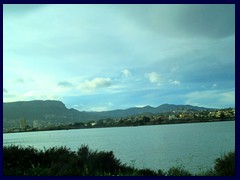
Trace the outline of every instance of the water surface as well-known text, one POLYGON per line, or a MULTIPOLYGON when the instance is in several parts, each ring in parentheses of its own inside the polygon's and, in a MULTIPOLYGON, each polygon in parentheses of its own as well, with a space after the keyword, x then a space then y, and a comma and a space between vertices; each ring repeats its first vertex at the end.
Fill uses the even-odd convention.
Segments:
POLYGON ((9 133, 3 135, 3 144, 8 145, 13 144, 25 146, 31 146, 42 149, 57 146, 66 146, 76 151, 82 144, 88 145, 91 149, 96 150, 113 151, 116 157, 118 158, 124 163, 140 168, 149 168, 155 170, 161 169, 165 170, 175 166, 182 166, 192 172, 197 172, 208 169, 213 167, 215 159, 226 153, 235 149, 235 121, 225 122, 194 123, 186 124, 159 125, 149 126, 127 127, 102 128, 69 130, 31 132, 9 133))

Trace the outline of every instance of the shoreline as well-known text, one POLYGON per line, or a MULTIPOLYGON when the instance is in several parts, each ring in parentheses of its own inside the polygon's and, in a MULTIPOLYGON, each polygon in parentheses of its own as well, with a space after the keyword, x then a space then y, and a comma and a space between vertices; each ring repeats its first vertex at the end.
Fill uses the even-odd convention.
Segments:
POLYGON ((132 127, 147 126, 164 125, 184 124, 199 123, 217 122, 235 121, 235 118, 230 118, 232 119, 220 120, 222 119, 217 119, 199 120, 190 120, 192 121, 187 120, 180 122, 169 122, 157 124, 152 124, 134 125, 130 125, 114 126, 110 126, 88 127, 83 127, 79 128, 67 127, 70 125, 67 125, 64 127, 59 128, 59 127, 54 128, 56 127, 46 129, 32 130, 21 131, 3 132, 3 134, 16 133, 36 132, 43 131, 50 131, 67 130, 85 129, 106 128, 111 128, 128 127, 132 127))

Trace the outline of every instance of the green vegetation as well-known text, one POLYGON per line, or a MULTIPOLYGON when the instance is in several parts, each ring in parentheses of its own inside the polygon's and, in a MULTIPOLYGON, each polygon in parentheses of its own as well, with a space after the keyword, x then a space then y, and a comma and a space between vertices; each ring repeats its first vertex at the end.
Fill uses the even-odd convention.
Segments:
POLYGON ((94 128, 111 127, 134 126, 154 125, 171 124, 186 123, 209 122, 226 121, 235 120, 235 108, 215 109, 186 105, 180 105, 164 104, 155 108, 150 106, 146 106, 141 108, 131 108, 123 110, 117 110, 98 112, 81 112, 75 109, 67 109, 63 103, 59 101, 54 101, 48 100, 46 101, 34 101, 3 103, 3 110, 4 114, 3 121, 3 132, 6 133, 18 132, 39 131, 73 129, 94 128))
POLYGON ((224 155, 224 156, 217 159, 216 158, 214 169, 216 174, 222 176, 234 176, 235 174, 235 154, 234 152, 230 152, 230 153, 224 155))
POLYGON ((149 169, 139 169, 121 163, 121 161, 115 157, 112 151, 107 152, 101 151, 92 151, 86 145, 82 145, 77 152, 71 150, 66 147, 57 147, 41 150, 34 149, 33 147, 24 147, 12 145, 3 147, 4 156, 3 163, 4 163, 3 172, 5 176, 231 176, 235 175, 235 152, 231 152, 217 159, 216 160, 214 169, 200 174, 192 174, 182 168, 173 167, 165 172, 160 169, 157 172, 149 169))

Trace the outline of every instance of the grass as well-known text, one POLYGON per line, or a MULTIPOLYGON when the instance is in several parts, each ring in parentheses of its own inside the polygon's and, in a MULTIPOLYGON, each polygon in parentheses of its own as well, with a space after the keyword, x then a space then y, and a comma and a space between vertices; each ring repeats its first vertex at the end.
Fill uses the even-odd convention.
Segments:
POLYGON ((112 151, 107 152, 103 151, 96 151, 90 150, 88 146, 83 145, 75 152, 66 147, 57 147, 41 150, 34 149, 33 147, 24 147, 12 145, 3 147, 3 174, 6 176, 235 176, 235 152, 230 152, 216 159, 214 168, 199 174, 192 174, 183 168, 181 167, 173 167, 166 171, 161 170, 155 171, 147 168, 143 169, 138 169, 133 166, 128 166, 115 157, 112 151))

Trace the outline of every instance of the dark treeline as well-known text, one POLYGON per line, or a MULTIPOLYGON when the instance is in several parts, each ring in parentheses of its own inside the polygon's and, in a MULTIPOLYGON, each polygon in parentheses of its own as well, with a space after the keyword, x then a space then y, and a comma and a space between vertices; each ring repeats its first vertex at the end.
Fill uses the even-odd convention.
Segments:
POLYGON ((6 176, 235 176, 235 152, 231 152, 215 160, 215 165, 213 169, 197 174, 192 174, 186 170, 180 167, 173 167, 166 171, 161 170, 155 171, 148 169, 138 169, 134 167, 123 164, 120 160, 116 158, 112 151, 107 152, 90 150, 87 145, 83 145, 75 152, 66 147, 55 147, 42 150, 38 150, 32 147, 24 147, 12 145, 3 147, 3 174, 6 176))

